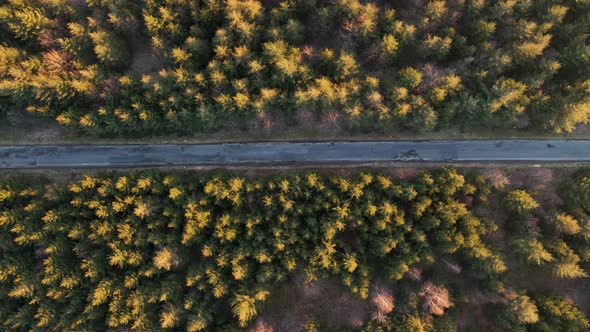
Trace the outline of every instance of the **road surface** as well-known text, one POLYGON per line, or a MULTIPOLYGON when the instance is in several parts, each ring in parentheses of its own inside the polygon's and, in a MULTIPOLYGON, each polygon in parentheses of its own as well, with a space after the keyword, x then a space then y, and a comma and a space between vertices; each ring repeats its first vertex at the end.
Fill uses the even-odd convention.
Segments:
POLYGON ((10 146, 0 146, 0 168, 39 168, 130 167, 212 165, 271 164, 300 163, 304 164, 325 163, 354 163, 419 161, 430 162, 496 162, 516 161, 553 162, 590 162, 590 140, 472 140, 470 141, 389 141, 296 143, 280 142, 254 143, 235 143, 175 145, 58 145, 10 146))

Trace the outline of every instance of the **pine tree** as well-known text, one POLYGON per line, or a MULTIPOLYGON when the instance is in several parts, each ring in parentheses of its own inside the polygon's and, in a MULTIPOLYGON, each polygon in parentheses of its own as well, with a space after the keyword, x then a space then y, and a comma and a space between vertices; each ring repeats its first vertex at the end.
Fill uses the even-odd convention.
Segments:
POLYGON ((255 299, 247 295, 236 294, 233 299, 231 305, 234 316, 238 318, 241 327, 245 327, 250 320, 256 315, 255 299))
POLYGON ((493 99, 488 104, 489 109, 493 113, 502 111, 507 113, 508 116, 513 117, 519 113, 523 113, 530 102, 530 98, 526 94, 527 87, 524 83, 516 81, 512 79, 501 79, 496 82, 492 88, 493 99))
POLYGON ((576 306, 572 301, 561 297, 545 296, 536 300, 540 313, 541 320, 534 325, 535 329, 543 332, 554 331, 566 331, 579 332, 584 331, 590 328, 590 323, 583 313, 576 306))
POLYGON ((526 259, 528 263, 537 265, 541 265, 548 262, 552 262, 554 259, 550 252, 549 252, 543 247, 542 243, 535 239, 531 240, 521 239, 515 242, 516 249, 518 253, 526 259))
POLYGON ((574 235, 580 232, 582 229, 575 218, 565 213, 557 213, 552 219, 552 221, 558 231, 558 232, 569 235, 574 235))
POLYGON ((389 34, 385 34, 383 37, 381 45, 381 49, 387 58, 391 60, 395 59, 396 56, 398 51, 399 45, 399 43, 393 35, 389 34))
POLYGON ((561 110, 561 112, 557 114, 557 117, 553 126, 555 131, 559 133, 563 132, 570 133, 580 124, 587 124, 590 120, 590 80, 586 80, 578 83, 573 86, 567 86, 565 89, 567 94, 563 97, 556 97, 555 100, 558 104, 561 110))
POLYGON ((0 22, 4 22, 12 33, 18 38, 22 40, 30 40, 39 36, 45 29, 49 28, 51 22, 45 15, 42 9, 25 5, 23 1, 21 4, 17 2, 11 6, 4 6, 0 7, 0 22))
POLYGON ((558 262, 555 267, 555 275, 558 277, 568 279, 572 279, 586 277, 589 275, 578 265, 579 258, 576 256, 577 259, 571 258, 558 262))
POLYGON ((157 251, 154 257, 153 261, 156 268, 163 270, 170 271, 174 267, 179 265, 179 259, 177 253, 170 248, 166 247, 157 251))
POLYGON ((122 38, 104 30, 99 30, 90 33, 90 37, 94 44, 94 51, 99 61, 109 66, 116 67, 122 67, 128 64, 130 56, 126 42, 122 38))
POLYGON ((539 321, 539 315, 537 305, 536 307, 535 302, 525 295, 519 295, 508 304, 508 310, 513 319, 518 322, 524 324, 528 324, 535 323, 539 321))
POLYGON ((411 67, 408 67, 401 70, 400 70, 399 74, 401 82, 406 86, 413 89, 414 88, 418 87, 422 81, 422 76, 423 76, 421 72, 411 67))
POLYGON ((513 190, 508 193, 505 198, 504 201, 507 207, 510 211, 519 215, 523 215, 536 208, 540 206, 526 191, 522 190, 513 190))
POLYGON ((353 77, 358 74, 358 65, 353 55, 346 52, 342 52, 339 57, 337 61, 337 73, 336 77, 340 80, 344 80, 349 79, 353 77))

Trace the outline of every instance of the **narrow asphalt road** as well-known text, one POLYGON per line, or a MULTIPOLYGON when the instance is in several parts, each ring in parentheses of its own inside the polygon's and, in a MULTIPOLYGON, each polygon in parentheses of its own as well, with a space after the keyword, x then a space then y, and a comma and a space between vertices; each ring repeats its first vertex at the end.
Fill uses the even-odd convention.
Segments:
POLYGON ((408 141, 289 143, 285 142, 265 143, 241 143, 174 145, 64 145, 0 146, 0 168, 46 168, 123 167, 178 166, 205 165, 275 164, 296 163, 310 164, 317 163, 354 163, 420 161, 429 162, 490 162, 499 161, 570 162, 590 162, 590 140, 475 140, 471 141, 408 141))

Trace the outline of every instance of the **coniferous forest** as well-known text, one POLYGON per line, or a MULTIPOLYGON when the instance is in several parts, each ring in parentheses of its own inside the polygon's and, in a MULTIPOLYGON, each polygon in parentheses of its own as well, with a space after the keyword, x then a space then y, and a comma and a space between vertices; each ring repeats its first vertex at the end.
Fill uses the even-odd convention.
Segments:
MULTIPOLYGON (((248 166, 214 170, 160 169, 94 171, 6 171, 0 178, 0 331, 110 331, 391 332, 511 331, 522 332, 590 332, 590 169, 571 165, 502 166, 475 162, 460 168, 389 164, 363 170, 357 164, 336 169, 329 165, 267 167, 248 166)), ((587 135, 590 118, 590 0, 127 0, 0 0, 0 143, 8 144, 40 126, 39 133, 22 139, 27 143, 95 143, 97 139, 176 141, 243 137, 308 138, 385 139, 401 138, 516 137, 587 135)), ((0 168, 10 167, 1 155, 0 168)))
MULTIPOLYGON (((541 283, 584 281, 590 271, 590 171, 582 169, 558 181, 557 193, 560 205, 543 207, 539 189, 509 184, 502 172, 459 172, 449 167, 402 178, 371 172, 340 176, 308 172, 285 175, 246 176, 235 173, 179 172, 149 171, 78 176, 77 180, 57 182, 27 176, 5 177, 0 185, 0 327, 14 331, 156 331, 165 330, 192 331, 274 331, 258 318, 273 308, 266 306, 280 286, 290 284, 296 275, 303 275, 306 284, 332 279, 356 300, 370 302, 371 317, 349 328, 358 331, 456 331, 466 304, 469 316, 482 309, 484 317, 466 328, 482 328, 484 319, 492 324, 489 331, 588 331, 587 302, 575 302, 558 287, 548 291, 536 291, 532 284, 536 273, 545 276, 541 283), (449 278, 441 278, 440 262, 452 271, 449 278), (530 271, 515 282, 515 270, 530 271), (474 286, 481 298, 466 293, 474 286)), ((326 331, 321 317, 308 317, 291 330, 326 331)))
POLYGON ((387 134, 404 130, 413 133, 446 129, 517 128, 567 134, 590 119, 590 2, 586 0, 402 0, 398 1, 320 0, 245 1, 239 0, 148 0, 126 1, 102 0, 1 0, 0 5, 0 108, 5 111, 13 106, 46 117, 81 134, 111 136, 167 134, 185 134, 236 127, 249 131, 279 127, 305 128, 308 124, 320 124, 320 128, 340 128, 344 130, 387 134))

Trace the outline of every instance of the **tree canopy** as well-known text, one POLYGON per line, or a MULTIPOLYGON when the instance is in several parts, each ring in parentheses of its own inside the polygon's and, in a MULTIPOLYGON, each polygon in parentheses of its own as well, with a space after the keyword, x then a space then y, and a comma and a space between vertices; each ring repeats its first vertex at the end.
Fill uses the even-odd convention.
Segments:
POLYGON ((111 1, 0 1, 0 103, 4 112, 11 104, 54 119, 62 125, 90 135, 118 135, 185 134, 235 125, 246 130, 315 124, 350 130, 385 132, 393 130, 427 131, 440 129, 529 128, 568 133, 590 120, 590 64, 587 22, 590 8, 585 1, 439 1, 365 2, 356 0, 320 1, 316 0, 248 1, 199 1, 139 0, 132 3, 111 1))
MULTIPOLYGON (((314 173, 286 176, 247 178, 229 174, 190 176, 171 173, 145 172, 117 175, 85 176, 66 185, 1 180, 0 189, 0 292, 6 301, 0 308, 0 324, 8 329, 86 330, 119 329, 148 330, 173 328, 198 331, 222 321, 223 312, 231 312, 240 326, 245 327, 268 296, 272 286, 284 282, 297 269, 304 271, 308 281, 333 276, 359 298, 368 298, 371 282, 377 277, 400 280, 413 264, 431 264, 435 255, 458 252, 483 266, 496 264, 500 257, 488 248, 480 237, 492 229, 476 217, 462 201, 466 197, 476 198, 481 194, 463 176, 448 168, 420 174, 414 181, 397 181, 379 174, 364 173, 353 177, 320 176, 314 173)), ((424 307, 440 316, 451 305, 448 290, 431 284, 423 289, 424 307)), ((391 312, 394 305, 378 301, 382 315, 391 312)))

